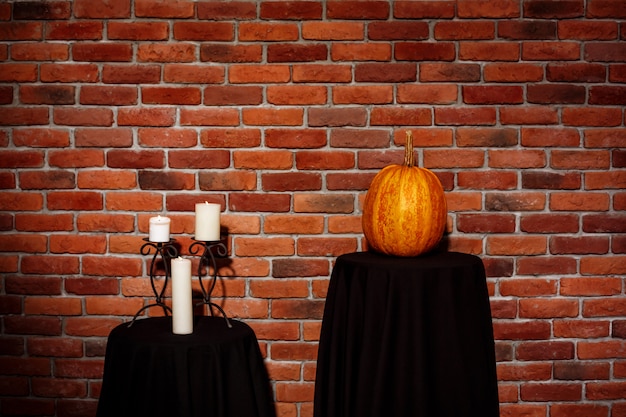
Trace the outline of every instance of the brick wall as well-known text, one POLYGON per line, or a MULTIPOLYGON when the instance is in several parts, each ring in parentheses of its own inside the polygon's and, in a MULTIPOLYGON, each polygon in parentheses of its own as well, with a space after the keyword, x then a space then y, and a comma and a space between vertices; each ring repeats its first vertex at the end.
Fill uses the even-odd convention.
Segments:
POLYGON ((227 313, 253 326, 267 360, 279 416, 311 417, 317 342, 329 275, 336 255, 365 249, 360 223, 360 203, 371 178, 384 165, 401 162, 405 129, 414 131, 419 163, 438 174, 446 190, 450 212, 445 247, 481 256, 487 268, 494 320, 502 416, 626 417, 626 139, 626 2, 619 0, 328 1, 228 2, 172 0, 60 0, 0 2, 0 268, 1 272, 0 411, 2 415, 93 416, 99 392, 107 334, 150 301, 147 262, 139 253, 151 215, 165 214, 172 218, 172 233, 185 249, 192 241, 195 202, 219 202, 230 253, 217 293, 227 313))

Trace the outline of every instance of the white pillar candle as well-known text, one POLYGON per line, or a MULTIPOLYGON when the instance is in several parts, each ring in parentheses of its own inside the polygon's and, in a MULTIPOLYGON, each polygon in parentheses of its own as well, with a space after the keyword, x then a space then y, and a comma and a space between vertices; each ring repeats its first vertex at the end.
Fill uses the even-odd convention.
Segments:
POLYGON ((206 203, 199 203, 195 205, 195 239, 201 241, 220 241, 220 217, 221 205, 212 203, 204 202, 206 203))
POLYGON ((174 334, 191 334, 193 331, 193 312, 192 299, 191 276, 191 260, 180 257, 171 260, 172 278, 172 326, 174 334))
POLYGON ((169 242, 170 238, 170 219, 167 217, 158 216, 150 218, 149 236, 149 241, 154 242, 169 242))

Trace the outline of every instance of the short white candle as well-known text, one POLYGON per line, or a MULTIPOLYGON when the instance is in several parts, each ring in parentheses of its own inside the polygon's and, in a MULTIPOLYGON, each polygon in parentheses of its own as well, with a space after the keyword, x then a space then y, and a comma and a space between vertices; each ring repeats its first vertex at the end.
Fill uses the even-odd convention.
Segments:
POLYGON ((172 278, 172 326, 174 334, 191 334, 193 331, 193 314, 192 299, 191 276, 191 260, 180 257, 171 260, 172 278))
POLYGON ((149 237, 149 241, 154 242, 169 242, 170 238, 170 220, 168 217, 164 217, 160 216, 150 218, 149 237))
POLYGON ((206 203, 199 203, 195 205, 195 239, 201 241, 220 241, 220 219, 221 205, 212 203, 204 202, 206 203))

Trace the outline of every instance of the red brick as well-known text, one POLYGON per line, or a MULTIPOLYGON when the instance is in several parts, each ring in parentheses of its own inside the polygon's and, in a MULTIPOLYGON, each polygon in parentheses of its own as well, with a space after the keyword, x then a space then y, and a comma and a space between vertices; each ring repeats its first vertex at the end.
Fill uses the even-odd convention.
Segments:
POLYGON ((302 37, 307 40, 343 41, 356 40, 363 40, 365 35, 365 28, 364 23, 358 22, 329 22, 325 21, 321 22, 313 22, 309 21, 302 24, 302 37))
POLYGON ((15 146, 24 146, 34 148, 40 147, 44 148, 61 147, 65 147, 69 145, 69 135, 67 131, 63 130, 36 128, 18 128, 13 130, 13 142, 15 146))
POLYGON ((75 61, 100 62, 130 62, 133 56, 132 45, 128 43, 77 43, 72 46, 72 55, 75 61))
POLYGON ((5 279, 5 286, 7 294, 43 295, 61 295, 61 286, 62 282, 60 278, 54 277, 40 277, 36 276, 32 277, 16 276, 7 276, 5 279))
POLYGON ((553 236, 550 240, 550 252, 554 254, 594 254, 603 254, 608 252, 609 246, 608 238, 602 237, 585 236, 581 237, 553 236))
POLYGON ((390 107, 388 108, 376 108, 372 109, 370 117, 370 124, 375 126, 386 125, 403 125, 407 126, 414 125, 430 125, 432 118, 432 112, 428 109, 414 109, 390 107))
POLYGON ((230 195, 229 204, 229 210, 249 212, 251 211, 266 212, 285 212, 289 211, 291 200, 291 196, 284 194, 243 194, 238 193, 230 195))
MULTIPOLYGON (((492 40, 495 36, 495 26, 494 22, 486 21, 440 21, 435 24, 434 29, 434 38, 437 40, 492 40)), ((499 27, 501 27, 506 23, 500 22, 499 27)))
POLYGON ((458 87, 454 84, 426 84, 424 85, 399 85, 397 88, 397 99, 398 103, 425 104, 451 104, 456 102, 458 95, 458 87))
POLYGON ((58 378, 65 378, 92 379, 101 377, 103 373, 104 363, 103 359, 84 359, 59 359, 55 360, 55 369, 54 376, 58 378))
MULTIPOLYGON (((308 191, 321 190, 322 186, 322 178, 320 174, 314 173, 309 173, 290 172, 286 173, 266 173, 261 175, 262 187, 263 191, 308 191)), ((255 186, 256 184, 256 177, 255 179, 255 186)))
POLYGON ((135 0, 135 14, 139 17, 174 18, 189 18, 194 16, 194 3, 187 0, 164 1, 144 0, 135 0))
MULTIPOLYGON (((247 238, 241 237, 234 240, 235 255, 240 256, 291 256, 295 254, 295 243, 293 238, 288 238, 284 237, 278 238, 247 238)), ((298 292, 300 292, 302 297, 308 296, 308 288, 305 286, 299 291, 295 290, 294 293, 286 292, 284 296, 296 297, 298 292)), ((266 298, 273 298, 260 295, 254 295, 266 298)), ((271 288, 268 284, 265 288, 269 289, 271 288)), ((280 284, 287 285, 288 281, 280 284)), ((264 288, 258 286, 257 284, 257 288, 264 288)), ((283 292, 287 289, 284 287, 283 292)))
POLYGON ((327 103, 327 88, 320 86, 274 86, 272 85, 267 87, 267 102, 276 105, 321 105, 327 103))
POLYGON ((332 1, 327 4, 326 17, 332 19, 349 19, 385 20, 389 17, 390 7, 390 3, 383 1, 370 1, 366 3, 358 1, 332 1))
POLYGON ((424 43, 408 42, 400 42, 396 43, 394 55, 395 59, 401 61, 453 61, 455 57, 455 48, 453 43, 447 42, 428 42, 424 43))
POLYGON ((137 104, 138 94, 136 87, 118 86, 89 86, 81 86, 79 102, 84 105, 133 105, 137 104))
POLYGON ((518 237, 512 236, 490 236, 487 240, 487 247, 486 252, 490 255, 537 255, 546 254, 547 248, 547 241, 545 237, 539 236, 522 236, 518 237))
POLYGON ((388 104, 392 102, 393 98, 392 86, 380 85, 366 87, 364 86, 340 86, 342 85, 332 87, 332 100, 334 104, 359 104, 363 105, 370 104, 388 104))
POLYGON ((140 144, 146 147, 169 148, 186 148, 195 146, 198 142, 197 131, 190 129, 184 129, 174 128, 170 129, 166 128, 139 128, 137 135, 140 144))
POLYGON ((61 214, 41 214, 15 213, 15 226, 16 230, 33 232, 38 231, 68 231, 73 229, 73 215, 69 213, 61 214))
POLYGON ((601 86, 591 86, 590 90, 588 103, 594 105, 624 105, 626 102, 626 88, 622 87, 614 86, 609 87, 601 86))
POLYGON ((496 64, 487 64, 484 69, 484 77, 485 81, 490 82, 537 82, 543 80, 543 69, 540 65, 532 64, 506 63, 500 63, 496 64))
POLYGON ((550 415, 554 417, 605 417, 609 415, 609 409, 607 406, 600 404, 584 404, 555 404, 550 407, 550 415))
POLYGON ((589 42, 585 44, 584 53, 584 60, 591 62, 623 62, 623 58, 626 53, 626 46, 622 43, 600 42, 589 42))
POLYGON ((462 172, 458 174, 458 178, 459 186, 466 188, 484 189, 503 190, 510 190, 515 189, 517 177, 514 172, 506 171, 499 172, 487 171, 478 171, 476 172, 462 172))
MULTIPOLYGON (((4 318, 5 334, 12 334, 35 335, 43 335, 56 336, 61 335, 61 320, 59 317, 45 316, 16 316, 8 316, 4 318)), ((2 370, 6 370, 4 366, 2 370)))
POLYGON ((567 85, 555 85, 533 84, 527 87, 527 99, 529 103, 544 104, 581 104, 585 102, 586 96, 586 90, 583 86, 567 85))
POLYGON ((499 381, 529 381, 546 380, 550 379, 552 370, 550 365, 538 363, 536 364, 499 364, 497 369, 499 381))
POLYGON ((47 194, 47 208, 53 210, 103 210, 103 198, 102 193, 85 191, 54 191, 47 194))
POLYGON ((508 21, 500 22, 498 26, 498 36, 505 39, 516 40, 552 40, 556 39, 556 22, 543 20, 510 20, 508 21))
POLYGON ((522 87, 510 86, 463 86, 462 91, 463 101, 467 104, 520 104, 524 102, 522 87))
POLYGON ((500 0, 496 1, 482 0, 477 0, 470 2, 459 2, 457 13, 459 17, 466 18, 510 18, 519 17, 521 12, 519 2, 512 0, 500 0))
POLYGON ((180 115, 180 123, 184 126, 237 126, 240 124, 239 113, 236 109, 222 108, 204 108, 200 109, 181 110, 180 115))
POLYGON ((294 82, 327 82, 344 83, 349 82, 353 79, 350 65, 335 64, 331 65, 317 64, 293 64, 292 77, 294 82))
POLYGON ((168 39, 169 33, 169 28, 167 22, 127 22, 109 21, 107 25, 107 38, 113 40, 133 40, 137 41, 142 40, 163 41, 168 39))
POLYGON ((580 44, 576 42, 558 41, 547 41, 539 42, 530 41, 522 43, 522 59, 532 61, 541 61, 545 60, 554 61, 570 61, 578 59, 580 55, 580 44))
MULTIPOLYGON (((245 129, 237 128, 235 129, 203 129, 200 133, 200 142, 204 147, 213 148, 254 148, 259 146, 261 142, 261 137, 260 130, 256 129, 245 129)), ((233 157, 234 162, 236 162, 235 156, 238 154, 234 152, 233 157)))
POLYGON ((254 19, 257 15, 256 4, 253 2, 231 2, 209 1, 208 2, 196 3, 198 19, 229 20, 235 19, 240 20, 247 20, 254 19))
POLYGON ((78 18, 91 18, 96 19, 101 18, 105 19, 110 18, 129 18, 131 11, 131 4, 130 0, 111 0, 102 4, 98 3, 94 3, 88 0, 75 0, 73 7, 74 16, 78 18))
POLYGON ((619 214, 591 214, 583 217, 583 231, 593 233, 624 233, 626 226, 624 226, 624 216, 619 214))
POLYGON ((552 382, 548 383, 528 383, 521 386, 520 397, 523 401, 574 401, 582 399, 582 385, 577 383, 565 383, 552 382))
MULTIPOLYGON (((312 127, 320 127, 327 126, 331 127, 342 126, 365 126, 366 124, 368 115, 366 110, 362 108, 344 107, 334 107, 332 108, 310 108, 308 111, 308 124, 312 127)), ((326 142, 324 139, 324 145, 326 142)))
MULTIPOLYGON (((106 209, 114 211, 150 211, 155 212, 163 210, 163 199, 161 195, 156 193, 148 193, 144 192, 140 193, 115 193, 109 192, 107 194, 106 209)), ((122 222, 125 228, 128 224, 128 218, 124 217, 120 218, 118 217, 122 222)), ((109 216, 104 216, 99 218, 100 221, 106 221, 109 216)), ((113 225, 104 225, 105 228, 116 227, 113 225)))
POLYGON ((43 154, 39 151, 32 151, 28 150, 20 151, 14 151, 0 150, 0 166, 4 168, 38 168, 43 166, 43 154))
POLYGON ((55 123, 59 125, 82 126, 113 126, 113 114, 112 110, 105 108, 84 108, 58 107, 54 109, 53 119, 55 123))
POLYGON ((573 338, 594 338, 605 337, 609 335, 610 321, 586 320, 567 320, 554 320, 554 334, 556 337, 573 338))
POLYGON ((470 233, 510 233, 514 232, 515 226, 515 220, 513 215, 505 214, 459 214, 457 217, 457 227, 461 232, 470 233))
POLYGON ((32 385, 33 394, 37 396, 46 397, 64 398, 79 397, 85 397, 87 393, 87 381, 77 380, 49 378, 38 378, 33 380, 32 385))
POLYGON ((572 274, 576 272, 577 268, 577 263, 575 258, 563 256, 547 256, 543 257, 532 257, 519 259, 517 267, 517 273, 521 275, 530 275, 563 274, 572 274))
POLYGON ((43 22, 0 22, 0 39, 7 41, 24 41, 31 40, 36 41, 42 39, 43 26, 43 22))
POLYGON ((327 46, 323 44, 271 44, 267 46, 267 63, 288 62, 311 62, 325 60, 328 54, 327 46))
POLYGON ((601 211, 608 210, 610 202, 608 194, 598 193, 588 193, 582 194, 578 192, 574 192, 568 193, 564 192, 560 193, 551 194, 550 199, 550 209, 553 211, 601 211))
POLYGON ((519 317, 522 318, 545 319, 550 319, 568 317, 578 317, 579 303, 577 300, 561 299, 526 298, 519 301, 520 302, 519 311, 519 317))
POLYGON ((49 170, 45 172, 41 171, 22 171, 19 176, 20 182, 20 188, 24 190, 29 189, 74 189, 76 185, 75 173, 69 171, 55 170, 49 170))
POLYGON ((76 278, 65 279, 65 288, 68 293, 79 295, 93 295, 97 294, 102 295, 115 295, 119 293, 119 283, 117 279, 113 278, 90 278, 76 277, 76 278))
POLYGON ((263 88, 256 86, 248 86, 242 85, 232 86, 207 86, 204 90, 204 104, 208 106, 244 105, 257 105, 263 103, 263 88))
POLYGON ((423 40, 428 39, 429 35, 428 23, 424 22, 412 21, 414 22, 406 22, 395 20, 396 21, 372 22, 368 22, 367 31, 368 39, 373 40, 423 40))
POLYGON ((137 49, 137 62, 177 63, 192 62, 195 60, 196 47, 189 43, 180 42, 176 43, 156 43, 140 44, 137 49))
POLYGON ((34 356, 46 356, 66 358, 81 358, 83 355, 83 341, 75 338, 52 338, 48 337, 44 338, 38 337, 32 337, 28 339, 28 353, 34 356))
POLYGON ((294 196, 294 211, 298 213, 350 213, 354 212, 354 200, 352 196, 348 194, 332 194, 327 195, 311 194, 306 193, 304 194, 298 194, 294 196))
POLYGON ((54 21, 46 22, 45 31, 45 38, 49 40, 102 40, 103 23, 98 21, 80 20, 78 21, 54 21))
POLYGON ((26 211, 41 210, 43 206, 43 197, 40 193, 18 192, 20 193, 4 192, 0 192, 0 209, 8 211, 26 211))
POLYGON ((234 41, 234 25, 229 22, 205 22, 183 21, 176 21, 173 25, 173 31, 174 39, 181 41, 234 41))
POLYGON ((29 2, 21 2, 13 4, 13 18, 16 20, 40 20, 63 19, 69 18, 71 14, 70 5, 68 2, 62 1, 52 1, 41 4, 43 3, 29 2))
POLYGON ((544 151, 524 150, 513 150, 491 149, 488 153, 489 166, 493 168, 543 168, 546 164, 546 155, 544 151))
POLYGON ((521 342, 517 348, 517 360, 530 360, 534 361, 547 360, 559 360, 574 359, 574 343, 567 341, 532 341, 530 342, 521 342))
POLYGON ((113 168, 154 168, 156 169, 164 167, 165 159, 164 151, 154 150, 136 151, 119 149, 121 150, 112 150, 107 153, 107 166, 113 168))
POLYGON ((48 162, 50 166, 62 168, 103 167, 104 165, 104 154, 101 150, 93 149, 66 149, 62 150, 49 151, 48 156, 48 162))
POLYGON ((89 317, 82 316, 84 317, 68 317, 65 321, 65 333, 70 336, 89 337, 96 336, 103 337, 107 337, 113 328, 122 323, 121 318, 111 318, 89 317))
POLYGON ((303 110, 299 108, 284 108, 250 108, 248 109, 243 109, 242 119, 244 124, 254 126, 301 126, 303 121, 303 110))
POLYGON ((148 104, 163 104, 186 105, 196 105, 201 103, 202 94, 200 89, 196 87, 158 87, 142 87, 142 102, 148 104))
POLYGON ((579 216, 575 214, 551 214, 531 214, 522 216, 520 224, 522 231, 533 233, 576 233, 579 229, 579 216))
POLYGON ((131 147, 133 139, 131 130, 126 128, 107 128, 105 129, 87 128, 85 129, 77 129, 74 131, 75 141, 75 146, 80 147, 100 147, 104 148, 131 147))
POLYGON ((442 18, 452 18, 455 14, 455 3, 452 1, 422 1, 418 2, 408 1, 399 1, 394 3, 393 13, 395 18, 405 19, 442 18))
POLYGON ((0 125, 24 125, 28 126, 43 125, 47 124, 49 119, 49 112, 47 108, 37 107, 21 107, 19 108, 3 108, 3 116, 0 120, 0 125))
POLYGON ((556 3, 554 2, 543 0, 532 0, 523 4, 524 16, 532 18, 568 18, 581 17, 584 15, 583 2, 579 0, 569 0, 556 3))
POLYGON ((177 151, 169 151, 169 166, 173 168, 228 168, 230 161, 230 154, 228 151, 220 150, 212 150, 192 151, 181 150, 177 151))
POLYGON ((435 108, 435 124, 440 125, 495 125, 496 121, 496 113, 494 108, 488 107, 474 107, 470 108, 435 108))
POLYGON ((497 340, 540 340, 550 338, 550 326, 548 322, 536 320, 535 321, 515 322, 509 322, 499 321, 494 323, 494 338, 497 340))
POLYGON ((225 69, 221 67, 206 67, 198 65, 186 64, 180 64, 173 63, 163 65, 163 81, 171 83, 196 83, 209 84, 222 83, 224 80, 225 69))
POLYGON ((293 23, 284 23, 248 22, 241 22, 238 26, 238 39, 245 42, 266 41, 264 42, 277 41, 296 41, 299 37, 299 30, 297 25, 293 23))
POLYGON ((104 83, 121 84, 145 84, 158 83, 160 80, 160 76, 161 68, 155 65, 127 65, 123 64, 117 65, 111 65, 105 64, 102 73, 102 80, 104 83))
POLYGON ((50 253, 68 253, 72 254, 89 253, 105 253, 107 246, 105 236, 91 236, 69 235, 52 235, 50 238, 50 253))
POLYGON ((331 57, 333 61, 389 61, 391 58, 392 50, 389 44, 356 43, 347 43, 339 43, 331 45, 331 57))
POLYGON ((323 230, 323 219, 321 216, 309 215, 268 215, 265 219, 264 226, 264 230, 266 233, 279 234, 290 234, 294 233, 301 234, 320 234, 323 230))
POLYGON ((289 81, 290 77, 290 70, 288 66, 279 64, 267 65, 242 65, 233 65, 229 67, 228 76, 230 82, 234 84, 249 83, 283 83, 289 81))
POLYGON ((304 237, 299 239, 298 238, 297 250, 298 256, 338 256, 342 254, 354 252, 357 250, 358 242, 355 238, 328 238, 304 237))
POLYGON ((69 48, 67 45, 47 43, 24 43, 20 44, 15 44, 11 49, 11 57, 17 61, 67 61, 69 57, 69 48))
MULTIPOLYGON (((459 46, 459 58, 464 60, 473 61, 518 61, 520 56, 520 47, 514 43, 502 42, 493 42, 483 41, 479 42, 469 41, 461 42, 459 46)), ((485 69, 489 68, 490 64, 488 62, 485 69)))

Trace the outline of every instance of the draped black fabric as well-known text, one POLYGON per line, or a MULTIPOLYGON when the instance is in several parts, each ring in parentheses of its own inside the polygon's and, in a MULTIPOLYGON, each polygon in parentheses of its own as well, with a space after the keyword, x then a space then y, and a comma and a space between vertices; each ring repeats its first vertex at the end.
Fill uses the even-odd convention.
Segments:
POLYGON ((403 417, 493 417, 499 415, 499 410, 492 320, 484 268, 480 257, 460 253, 432 253, 412 258, 391 257, 371 252, 358 252, 338 257, 330 280, 319 345, 314 403, 314 417, 377 417, 384 416, 403 417))
POLYGON ((111 331, 107 345, 102 389, 97 410, 97 417, 139 417, 143 416, 184 417, 268 417, 273 414, 269 381, 255 334, 249 326, 239 321, 231 320, 233 328, 228 328, 223 318, 198 316, 194 318, 194 333, 189 335, 176 335, 172 333, 171 317, 137 319, 130 328, 127 323, 118 326, 111 331))

